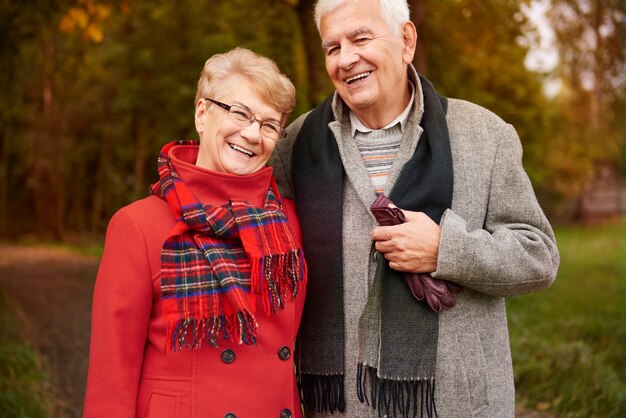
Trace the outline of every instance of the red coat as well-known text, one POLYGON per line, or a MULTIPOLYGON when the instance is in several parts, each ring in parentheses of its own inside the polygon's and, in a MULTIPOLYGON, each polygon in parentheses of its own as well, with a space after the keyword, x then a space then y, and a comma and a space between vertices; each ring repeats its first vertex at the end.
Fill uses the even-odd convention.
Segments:
MULTIPOLYGON (((294 371, 293 352, 305 297, 304 283, 299 287, 296 299, 275 315, 267 316, 262 309, 257 310, 258 338, 256 346, 239 345, 229 340, 222 340, 218 349, 206 344, 199 349, 165 353, 166 324, 162 312, 160 282, 160 257, 162 245, 175 221, 165 201, 154 195, 122 208, 110 221, 94 292, 89 370, 84 411, 84 418, 224 418, 285 418, 302 416, 294 371)), ((177 170, 185 182, 203 203, 220 204, 231 198, 246 199, 252 204, 261 206, 273 174, 270 167, 252 175, 242 176, 214 173, 195 166, 197 148, 177 145, 170 153, 177 170)), ((293 237, 301 243, 301 235, 292 201, 283 201, 293 237)))

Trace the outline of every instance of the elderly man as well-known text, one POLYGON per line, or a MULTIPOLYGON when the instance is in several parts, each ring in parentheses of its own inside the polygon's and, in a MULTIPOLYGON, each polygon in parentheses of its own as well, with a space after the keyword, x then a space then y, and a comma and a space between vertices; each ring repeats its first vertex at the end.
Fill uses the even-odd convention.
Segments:
POLYGON ((504 297, 546 289, 554 280, 560 262, 553 232, 537 201, 521 162, 522 147, 514 128, 489 111, 466 101, 442 98, 411 64, 418 36, 405 0, 318 0, 314 13, 326 58, 326 70, 337 91, 321 105, 293 122, 271 159, 282 194, 295 197, 304 237, 304 249, 309 265, 309 289, 299 337, 299 380, 303 402, 312 415, 343 414, 350 417, 384 416, 475 417, 513 417, 515 396, 504 297), (456 299, 456 306, 433 310, 425 300, 417 301, 402 277, 411 273, 429 273, 448 299, 456 299), (379 193, 385 193, 404 214, 407 222, 393 226, 378 226, 369 208, 379 193))

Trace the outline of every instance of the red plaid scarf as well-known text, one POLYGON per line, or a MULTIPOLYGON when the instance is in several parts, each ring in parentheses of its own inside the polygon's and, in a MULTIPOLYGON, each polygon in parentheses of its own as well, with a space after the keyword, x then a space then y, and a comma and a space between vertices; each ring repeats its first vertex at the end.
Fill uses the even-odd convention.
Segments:
POLYGON ((179 141, 167 144, 161 151, 158 161, 159 181, 151 186, 151 193, 165 199, 178 222, 169 233, 163 247, 161 257, 161 288, 164 315, 169 324, 166 351, 186 348, 199 348, 203 338, 216 347, 220 334, 240 343, 256 344, 257 322, 255 318, 257 295, 261 294, 265 312, 269 314, 283 308, 285 301, 295 299, 299 282, 306 279, 306 266, 301 249, 292 237, 274 181, 268 191, 263 208, 253 207, 246 202, 232 200, 218 207, 199 202, 178 175, 168 156, 169 149, 178 144, 196 145, 198 141, 179 141))

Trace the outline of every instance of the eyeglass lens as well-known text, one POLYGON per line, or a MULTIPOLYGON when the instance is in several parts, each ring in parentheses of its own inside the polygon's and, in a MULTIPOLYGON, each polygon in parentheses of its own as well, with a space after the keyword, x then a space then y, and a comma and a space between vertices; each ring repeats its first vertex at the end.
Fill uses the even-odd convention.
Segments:
POLYGON ((281 127, 277 124, 273 122, 265 121, 260 121, 256 118, 254 114, 246 109, 232 104, 228 113, 236 120, 243 123, 251 124, 257 121, 260 123, 261 135, 270 139, 277 139, 280 135, 281 131, 281 127))

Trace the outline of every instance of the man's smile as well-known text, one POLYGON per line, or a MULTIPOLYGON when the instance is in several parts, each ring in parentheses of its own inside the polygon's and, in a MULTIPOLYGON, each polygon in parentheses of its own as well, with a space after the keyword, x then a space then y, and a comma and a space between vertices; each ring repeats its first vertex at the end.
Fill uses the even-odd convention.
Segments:
POLYGON ((345 79, 345 81, 347 84, 351 84, 357 81, 367 78, 371 73, 371 71, 367 71, 367 72, 360 73, 356 75, 349 78, 345 79))

